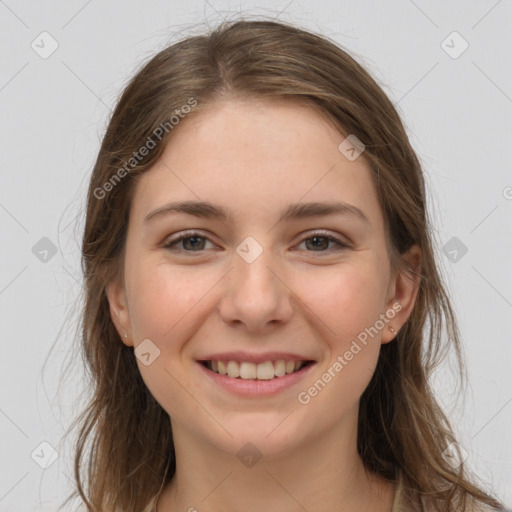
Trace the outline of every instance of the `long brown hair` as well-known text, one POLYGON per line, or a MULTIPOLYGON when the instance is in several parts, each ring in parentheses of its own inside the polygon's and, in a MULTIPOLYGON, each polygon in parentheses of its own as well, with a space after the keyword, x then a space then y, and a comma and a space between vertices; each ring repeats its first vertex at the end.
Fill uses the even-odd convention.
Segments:
POLYGON ((93 396, 84 412, 74 421, 79 429, 74 465, 77 488, 74 495, 85 501, 88 512, 141 511, 175 474, 174 447, 169 417, 151 395, 140 375, 132 348, 123 345, 111 319, 105 286, 122 272, 129 210, 137 178, 157 161, 184 114, 192 116, 221 98, 297 99, 317 110, 343 134, 353 134, 366 145, 364 156, 370 164, 384 214, 393 269, 404 269, 401 255, 416 243, 422 252, 419 290, 412 314, 393 341, 382 347, 376 371, 361 399, 358 432, 358 449, 366 468, 384 478, 395 481, 400 471, 408 488, 423 496, 432 511, 460 512, 469 497, 499 508, 499 503, 473 483, 463 463, 455 469, 442 454, 456 438, 429 385, 429 376, 451 347, 459 364, 459 377, 465 376, 457 325, 434 255, 432 231, 426 207, 425 183, 420 164, 395 107, 368 72, 333 41, 285 23, 265 20, 238 20, 222 23, 213 30, 172 44, 146 62, 126 86, 111 117, 90 179, 82 253, 85 293, 84 309, 81 321, 81 342, 93 396), (147 146, 152 146, 143 159, 133 155, 140 147, 147 146))

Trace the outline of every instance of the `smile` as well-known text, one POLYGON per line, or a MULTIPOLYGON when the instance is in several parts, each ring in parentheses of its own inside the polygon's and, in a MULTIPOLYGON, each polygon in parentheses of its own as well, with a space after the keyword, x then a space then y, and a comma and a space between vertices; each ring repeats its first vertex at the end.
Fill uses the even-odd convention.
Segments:
POLYGON ((214 389, 220 388, 229 393, 243 397, 261 398, 270 397, 298 385, 310 372, 316 365, 316 361, 310 360, 294 360, 272 359, 254 362, 245 361, 241 358, 238 362, 231 359, 216 360, 206 359, 197 361, 197 366, 201 372, 214 389))
POLYGON ((274 361, 267 361, 259 363, 247 362, 211 360, 203 361, 202 364, 209 370, 217 374, 239 379, 249 380, 253 379, 262 380, 269 380, 282 377, 286 375, 298 372, 313 361, 295 361, 279 359, 274 361))

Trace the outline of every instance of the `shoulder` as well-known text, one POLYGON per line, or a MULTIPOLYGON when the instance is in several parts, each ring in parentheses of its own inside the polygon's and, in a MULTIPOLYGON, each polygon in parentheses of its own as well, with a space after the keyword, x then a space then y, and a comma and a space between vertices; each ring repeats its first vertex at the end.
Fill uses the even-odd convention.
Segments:
POLYGON ((472 502, 467 509, 467 512, 512 512, 510 509, 504 508, 498 508, 498 509, 486 504, 479 502, 472 502))
POLYGON ((477 500, 472 497, 468 497, 465 512, 512 512, 510 509, 502 507, 496 508, 492 506, 477 500))
MULTIPOLYGON (((416 491, 406 486, 403 476, 400 471, 397 479, 395 495, 392 512, 429 512, 432 508, 427 505, 427 500, 416 491)), ((506 508, 495 508, 479 501, 471 497, 466 497, 466 504, 464 512, 512 512, 512 509, 506 508)))

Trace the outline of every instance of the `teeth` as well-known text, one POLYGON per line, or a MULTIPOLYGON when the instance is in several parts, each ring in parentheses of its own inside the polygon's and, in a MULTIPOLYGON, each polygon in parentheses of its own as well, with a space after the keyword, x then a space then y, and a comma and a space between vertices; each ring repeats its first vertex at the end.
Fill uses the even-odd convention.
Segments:
POLYGON ((291 361, 277 360, 275 361, 268 361, 257 364, 249 362, 243 362, 239 363, 235 361, 209 361, 207 367, 216 373, 234 378, 268 380, 288 374, 294 373, 304 366, 305 361, 291 361))
POLYGON ((229 361, 227 365, 227 374, 229 377, 236 378, 240 376, 240 367, 237 363, 233 361, 229 361))
POLYGON ((256 364, 248 362, 243 362, 239 365, 237 362, 231 361, 230 362, 236 365, 240 368, 239 374, 242 379, 255 379, 257 375, 257 368, 256 364))
POLYGON ((280 377, 285 375, 286 373, 286 366, 285 361, 281 360, 277 360, 274 365, 274 372, 275 376, 280 377))
POLYGON ((222 361, 218 361, 218 372, 222 375, 227 375, 227 369, 225 363, 222 361))
POLYGON ((261 363, 257 365, 257 379, 262 380, 268 380, 273 379, 275 375, 274 372, 274 367, 273 362, 269 361, 267 362, 261 363))

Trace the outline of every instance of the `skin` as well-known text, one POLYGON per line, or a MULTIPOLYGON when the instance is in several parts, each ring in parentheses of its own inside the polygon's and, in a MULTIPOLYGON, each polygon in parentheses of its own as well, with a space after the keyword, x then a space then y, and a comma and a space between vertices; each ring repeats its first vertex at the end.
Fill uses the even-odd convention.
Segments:
MULTIPOLYGON (((106 289, 113 319, 124 343, 135 348, 147 338, 159 348, 161 354, 148 366, 136 361, 148 389, 170 416, 176 449, 177 473, 158 499, 157 512, 184 510, 309 511, 391 511, 395 486, 365 471, 356 449, 358 402, 375 369, 381 345, 394 339, 389 324, 398 332, 412 311, 419 283, 413 275, 392 272, 386 244, 384 220, 369 166, 363 155, 351 162, 337 149, 344 136, 314 110, 295 102, 228 99, 184 120, 175 130, 160 161, 140 178, 131 207, 122 280, 110 282, 106 289), (209 382, 196 360, 208 353, 233 350, 256 352, 279 350, 307 356, 316 362, 306 379, 272 397, 238 397, 209 382), (306 406, 299 403, 296 396, 317 381, 350 346, 354 338, 398 302, 402 309, 306 406), (281 211, 288 205, 305 201, 344 201, 362 209, 370 223, 349 215, 335 215, 277 222, 281 211), (234 220, 205 219, 183 214, 161 215, 145 223, 145 215, 171 201, 204 200, 231 209, 234 220), (262 247, 262 254, 250 264, 236 253, 236 247, 249 235, 262 247), (235 454, 250 441, 263 456, 252 468, 242 464, 235 454), (173 252, 163 244, 188 229, 197 229, 204 238, 178 242, 173 252), (316 247, 312 238, 319 229, 351 245, 340 250, 322 238, 316 247)), ((418 271, 420 254, 416 245, 403 257, 418 271)))

